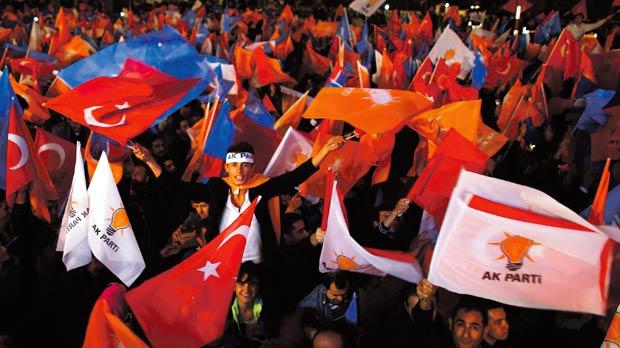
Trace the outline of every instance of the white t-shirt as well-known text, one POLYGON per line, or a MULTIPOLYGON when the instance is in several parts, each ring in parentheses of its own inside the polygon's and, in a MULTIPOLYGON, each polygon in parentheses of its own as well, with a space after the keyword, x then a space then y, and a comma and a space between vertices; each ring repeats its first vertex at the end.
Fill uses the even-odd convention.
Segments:
MULTIPOLYGON (((255 263, 262 263, 262 241, 260 235, 260 227, 255 215, 253 215, 244 252, 241 262, 252 261, 255 263)), ((243 211, 249 207, 251 203, 248 190, 246 190, 244 202, 241 208, 238 208, 232 203, 230 191, 228 194, 226 204, 224 208, 219 228, 220 233, 235 221, 243 211)))

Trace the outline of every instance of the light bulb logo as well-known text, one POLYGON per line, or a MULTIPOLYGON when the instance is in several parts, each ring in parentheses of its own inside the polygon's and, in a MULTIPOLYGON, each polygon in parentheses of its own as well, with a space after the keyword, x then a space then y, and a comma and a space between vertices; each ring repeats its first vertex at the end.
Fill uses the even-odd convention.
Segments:
POLYGON ((125 209, 123 208, 115 209, 111 208, 113 211, 111 218, 108 220, 111 220, 110 225, 106 228, 106 232, 109 236, 113 236, 117 231, 121 230, 121 236, 123 230, 129 227, 129 220, 125 209))
POLYGON ((496 259, 498 260, 507 259, 507 263, 506 268, 511 271, 517 271, 522 267, 524 258, 526 258, 533 263, 535 261, 527 254, 532 246, 542 245, 532 240, 518 235, 511 235, 504 231, 506 238, 500 242, 488 243, 491 245, 498 245, 503 254, 496 259))

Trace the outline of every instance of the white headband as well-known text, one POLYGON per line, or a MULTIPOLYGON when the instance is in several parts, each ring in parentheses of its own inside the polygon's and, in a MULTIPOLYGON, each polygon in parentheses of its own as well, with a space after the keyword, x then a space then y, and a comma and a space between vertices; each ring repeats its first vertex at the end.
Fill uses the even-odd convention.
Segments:
POLYGON ((254 163, 254 155, 248 152, 228 152, 226 156, 226 163, 254 163))

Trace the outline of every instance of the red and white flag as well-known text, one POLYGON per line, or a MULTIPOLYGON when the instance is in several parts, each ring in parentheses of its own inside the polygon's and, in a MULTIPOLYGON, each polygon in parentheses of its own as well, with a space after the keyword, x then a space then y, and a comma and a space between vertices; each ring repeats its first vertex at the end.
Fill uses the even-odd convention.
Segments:
POLYGON ((274 177, 293 170, 299 165, 309 158, 312 151, 313 145, 312 141, 305 136, 300 132, 290 127, 289 127, 266 167, 263 174, 269 177, 274 177))
POLYGON ((61 200, 65 198, 72 184, 73 163, 75 162, 76 145, 68 141, 43 130, 42 128, 37 128, 34 144, 38 155, 48 172, 55 186, 61 200))
POLYGON ((85 177, 83 160, 80 151, 80 144, 78 140, 75 152, 75 164, 72 184, 62 220, 56 250, 63 251, 63 262, 68 270, 83 266, 89 263, 92 258, 91 251, 88 243, 89 211, 89 199, 85 177))
POLYGON ((237 219, 206 246, 173 268, 147 281, 140 286, 127 293, 126 298, 153 347, 201 347, 219 338, 223 332, 232 297, 235 280, 239 270, 254 210, 258 202, 258 197, 237 219))
POLYGON ((605 314, 613 242, 602 231, 544 193, 528 187, 466 171, 462 171, 451 197, 435 248, 430 268, 429 280, 434 284, 454 292, 488 298, 509 304, 523 307, 582 312, 600 315, 605 314), (573 286, 577 279, 580 286, 573 286))
POLYGON ((455 63, 459 63, 461 67, 459 78, 465 78, 474 65, 474 54, 463 42, 457 34, 448 27, 447 26, 429 53, 428 56, 431 60, 433 64, 437 64, 440 59, 444 59, 447 65, 450 66, 455 63))
POLYGON ((322 247, 319 265, 319 271, 324 273, 339 270, 343 270, 381 276, 388 274, 412 283, 418 283, 422 278, 422 271, 414 256, 398 252, 378 249, 366 249, 357 243, 350 235, 337 189, 335 180, 331 186, 332 190, 329 207, 325 240, 322 247))

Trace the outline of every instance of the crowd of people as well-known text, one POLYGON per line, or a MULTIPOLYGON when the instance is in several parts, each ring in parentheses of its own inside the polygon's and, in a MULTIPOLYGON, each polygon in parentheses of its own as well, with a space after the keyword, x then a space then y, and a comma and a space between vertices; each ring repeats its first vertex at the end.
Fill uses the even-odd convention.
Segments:
MULTIPOLYGON (((302 196, 296 188, 317 171, 324 158, 354 139, 343 136, 353 129, 346 124, 294 170, 267 180, 256 173, 254 162, 260 151, 248 142, 238 142, 228 148, 222 178, 211 177, 206 184, 181 180, 194 148, 188 130, 203 118, 205 104, 194 100, 133 140, 132 153, 123 160, 123 174, 117 186, 147 267, 132 288, 182 262, 216 237, 259 195, 263 198, 256 209, 234 290, 224 333, 208 347, 530 347, 547 346, 592 347, 601 345, 620 298, 611 292, 607 316, 516 307, 488 299, 482 292, 478 297, 458 294, 431 284, 426 278, 415 285, 389 275, 382 277, 346 271, 319 273, 319 259, 326 232, 321 227, 323 200, 302 196), (274 231, 268 199, 279 196, 281 237, 274 231)), ((110 283, 121 283, 102 263, 94 259, 86 266, 67 271, 56 248, 63 205, 50 204, 51 222, 47 223, 32 213, 26 186, 17 192, 14 202, 0 202, 0 347, 25 347, 47 345, 70 347, 83 345, 93 305, 110 283)), ((567 78, 557 92, 546 86, 548 115, 539 125, 523 119, 516 134, 488 161, 484 174, 539 189, 578 213, 591 205, 604 162, 592 160, 590 132, 574 127, 585 107, 583 97, 574 94, 580 78, 567 78)), ((424 210, 404 197, 420 172, 412 171, 413 155, 422 137, 410 127, 402 127, 396 134, 387 181, 373 185, 373 168, 343 197, 351 235, 362 246, 416 253, 420 251, 419 228, 424 210)), ((590 2, 590 8, 601 6, 609 8, 605 17, 584 19, 587 13, 572 13, 574 1, 530 1, 532 6, 519 17, 491 1, 462 9, 453 17, 443 2, 418 1, 402 11, 421 20, 428 13, 436 31, 449 27, 466 43, 477 26, 500 36, 514 28, 535 33, 552 10, 558 10, 562 24, 578 41, 586 34, 597 33, 598 46, 587 54, 606 53, 618 47, 616 12, 609 4, 590 2)), ((52 27, 58 11, 74 12, 78 23, 94 22, 95 17, 109 17, 114 27, 111 43, 142 34, 127 28, 127 10, 146 24, 149 13, 158 7, 182 15, 196 4, 184 1, 133 1, 120 8, 113 2, 61 2, 63 8, 50 3, 25 0, 3 5, 2 28, 30 27, 35 17, 52 27)), ((213 3, 202 1, 213 45, 206 54, 216 55, 216 44, 224 35, 230 48, 240 39, 256 42, 268 39, 276 28, 277 18, 287 4, 283 1, 213 3), (223 10, 241 14, 249 11, 259 16, 247 26, 235 25, 225 37, 219 22, 223 10)), ((511 81, 479 89, 482 122, 501 133, 497 120, 504 98, 518 78, 524 84, 534 80, 554 43, 552 36, 535 55, 519 50, 515 38, 514 51, 526 63, 511 81)), ((329 56, 334 36, 316 37, 304 31, 282 62, 282 70, 297 81, 296 89, 315 97, 331 74, 320 75, 304 66, 304 50, 309 40, 320 55, 329 56)), ((88 143, 90 129, 51 110, 51 117, 43 122, 28 122, 33 131, 37 126, 71 142, 88 143)), ((297 2, 290 5, 296 15, 294 27, 300 27, 305 18, 339 22, 343 6, 335 1, 297 2)), ((275 119, 286 113, 285 96, 278 84, 257 87, 248 79, 238 81, 240 87, 272 102, 275 119)), ((368 25, 388 27, 394 8, 389 12, 382 7, 368 19, 368 25)), ((148 344, 148 338, 126 305, 121 319, 148 344)), ((610 188, 620 182, 620 163, 612 160, 610 188)), ((348 9, 349 22, 361 28, 364 17, 348 9)), ((311 132, 317 120, 302 119, 297 130, 311 132)), ((20 37, 6 36, 5 43, 19 46, 20 37)), ((618 76, 618 67, 613 64, 607 74, 618 76)), ((51 80, 42 83, 41 94, 45 94, 51 80)), ((579 287, 579 278, 566 283, 579 287)), ((372 45, 379 36, 368 35, 372 45)), ((24 108, 29 108, 24 98, 19 98, 24 108)), ((427 272, 423 256, 417 255, 427 272)), ((104 33, 92 34, 99 41, 104 33)), ((426 56, 419 56, 418 68, 426 56)), ((460 84, 470 84, 469 77, 460 84)))

